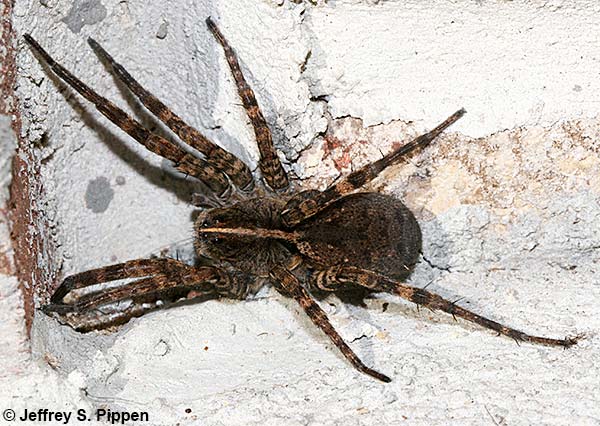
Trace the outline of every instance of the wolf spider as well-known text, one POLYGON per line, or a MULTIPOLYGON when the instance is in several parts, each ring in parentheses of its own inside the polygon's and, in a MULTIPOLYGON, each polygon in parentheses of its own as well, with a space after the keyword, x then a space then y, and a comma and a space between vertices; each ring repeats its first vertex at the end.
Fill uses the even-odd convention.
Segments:
POLYGON ((256 184, 248 166, 238 158, 212 142, 190 126, 144 88, 93 39, 87 40, 97 55, 109 64, 113 72, 143 104, 184 142, 203 155, 203 159, 149 130, 114 104, 98 94, 59 64, 28 34, 25 40, 54 73, 88 100, 111 121, 149 150, 173 162, 177 170, 196 178, 206 185, 215 196, 201 196, 196 202, 204 207, 195 222, 195 251, 207 264, 192 266, 171 258, 154 258, 133 260, 68 276, 55 291, 43 310, 63 318, 75 317, 83 320, 71 326, 81 331, 104 328, 118 319, 120 323, 141 315, 165 301, 172 302, 182 299, 200 299, 208 295, 242 300, 255 293, 265 284, 271 284, 282 294, 297 301, 314 324, 324 332, 357 370, 384 382, 390 382, 390 378, 366 366, 335 330, 324 311, 315 301, 310 292, 332 292, 361 288, 371 292, 390 292, 421 306, 446 312, 520 341, 552 346, 571 347, 580 337, 555 339, 530 335, 483 317, 424 289, 410 286, 402 282, 414 267, 421 249, 421 231, 413 214, 402 202, 388 195, 357 191, 388 167, 397 164, 413 151, 425 147, 466 112, 458 110, 435 128, 377 160, 345 176, 323 191, 309 190, 294 193, 272 142, 271 133, 252 90, 244 78, 236 55, 214 22, 208 17, 206 24, 223 49, 243 104, 254 130, 260 154, 259 167, 266 185, 256 184), (138 279, 119 286, 106 285, 114 280, 138 279), (118 313, 107 314, 101 309, 116 304, 118 313), (125 302, 125 310, 119 309, 119 302, 125 302))

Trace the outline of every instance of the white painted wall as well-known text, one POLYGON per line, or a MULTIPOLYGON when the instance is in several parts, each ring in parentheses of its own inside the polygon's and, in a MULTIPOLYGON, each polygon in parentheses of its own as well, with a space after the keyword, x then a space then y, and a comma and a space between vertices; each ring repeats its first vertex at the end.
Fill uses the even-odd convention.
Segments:
MULTIPOLYGON (((213 302, 157 312, 133 321, 112 334, 78 334, 41 314, 35 319, 32 357, 16 357, 0 393, 0 407, 74 409, 148 410, 152 424, 267 425, 399 424, 596 424, 600 423, 599 344, 600 310, 597 273, 600 242, 600 214, 597 43, 600 13, 595 2, 444 2, 422 1, 386 2, 334 1, 317 5, 266 1, 219 2, 176 0, 165 4, 136 1, 88 0, 72 11, 72 1, 17 1, 15 22, 19 33, 30 32, 62 63, 102 93, 145 119, 146 114, 119 89, 84 41, 93 35, 149 89, 190 122, 254 166, 257 152, 222 54, 202 22, 211 14, 236 49, 290 167, 310 185, 322 185, 339 173, 336 163, 347 151, 354 167, 387 152, 394 144, 427 129, 463 105, 469 113, 437 144, 371 186, 401 196, 418 215, 425 237, 425 258, 410 281, 451 298, 464 297, 463 306, 530 332, 557 337, 584 332, 588 338, 569 351, 515 343, 443 314, 421 310, 388 295, 370 301, 366 310, 329 298, 322 304, 341 333, 366 362, 395 379, 387 386, 355 372, 294 303, 271 292, 245 303, 213 302), (319 136, 328 121, 343 146, 331 149, 319 136)), ((68 89, 53 81, 25 47, 19 58, 24 138, 33 142, 47 131, 48 146, 38 152, 48 195, 46 214, 57 224, 58 258, 41 266, 67 274, 149 254, 192 235, 188 183, 173 177, 163 162, 137 146, 68 89)), ((14 329, 1 331, 6 341, 23 342, 18 321, 14 329)), ((1 308, 14 321, 20 313, 13 298, 1 308)))

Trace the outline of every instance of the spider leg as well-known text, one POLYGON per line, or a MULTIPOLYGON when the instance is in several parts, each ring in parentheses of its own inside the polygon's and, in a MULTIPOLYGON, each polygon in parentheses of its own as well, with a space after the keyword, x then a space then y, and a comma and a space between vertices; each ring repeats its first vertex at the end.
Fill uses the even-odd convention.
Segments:
POLYGON ((232 271, 225 271, 217 267, 194 267, 173 259, 161 259, 139 259, 84 272, 67 277, 53 295, 49 304, 42 307, 43 312, 60 314, 77 331, 85 332, 122 324, 134 317, 138 317, 159 307, 158 302, 173 303, 183 298, 190 300, 224 297, 244 300, 247 294, 248 286, 252 278, 243 273, 232 271), (122 285, 94 290, 85 288, 118 280, 140 278, 122 285), (117 307, 107 310, 112 305, 123 301, 129 302, 125 308, 117 307))
POLYGON ((381 291, 395 294, 418 305, 424 306, 432 310, 439 310, 475 323, 509 337, 518 342, 522 341, 550 346, 561 346, 567 348, 577 343, 581 336, 562 339, 555 339, 530 335, 523 332, 486 318, 456 305, 457 301, 451 302, 438 295, 423 289, 410 286, 370 271, 353 267, 336 267, 318 273, 312 283, 323 290, 332 291, 348 283, 358 284, 372 290, 381 291))
POLYGON ((154 258, 150 259, 138 259, 86 271, 66 277, 54 292, 50 300, 51 304, 61 304, 66 296, 73 291, 95 285, 123 279, 140 278, 162 275, 179 277, 185 274, 193 273, 195 268, 184 263, 170 258, 154 258))
POLYGON ((231 188, 229 182, 223 173, 207 162, 197 158, 166 139, 151 132, 121 109, 107 99, 101 96, 85 84, 52 58, 28 33, 23 36, 27 42, 51 69, 59 77, 89 101, 94 104, 96 108, 100 112, 116 125, 149 150, 173 162, 180 172, 194 176, 206 184, 209 188, 220 196, 226 196, 231 188))
MULTIPOLYGON (((194 268, 184 265, 180 268, 163 271, 159 274, 139 279, 121 286, 111 288, 71 298, 66 303, 53 302, 43 308, 45 312, 55 312, 62 315, 69 313, 81 313, 105 304, 118 302, 128 299, 132 299, 140 296, 155 295, 164 295, 173 290, 180 290, 187 289, 199 295, 203 294, 216 293, 216 284, 223 281, 227 281, 227 277, 214 267, 208 267, 194 268)), ((100 282, 93 282, 90 284, 89 280, 86 284, 95 285, 100 282)))
POLYGON ((410 142, 393 151, 382 158, 366 165, 344 177, 323 191, 308 198, 301 198, 293 197, 288 203, 282 213, 282 219, 285 225, 292 227, 317 213, 330 204, 343 196, 361 187, 375 178, 385 169, 400 162, 406 155, 418 148, 422 148, 428 145, 447 128, 465 114, 465 110, 461 108, 432 130, 414 139, 410 142))
POLYGON ((224 50, 225 56, 229 65, 244 107, 254 129, 256 139, 260 154, 259 166, 263 176, 269 186, 274 190, 283 190, 287 189, 289 184, 287 175, 282 166, 279 158, 273 144, 271 132, 261 111, 253 91, 245 79, 241 70, 236 54, 210 16, 206 21, 207 26, 224 50))
POLYGON ((234 184, 242 190, 252 189, 254 183, 251 171, 247 165, 234 155, 210 141, 196 129, 187 124, 161 101, 140 85, 123 66, 116 62, 112 56, 98 43, 93 39, 89 37, 88 42, 94 52, 109 63, 114 73, 149 110, 179 136, 182 141, 204 154, 207 160, 217 169, 227 174, 234 184))
POLYGON ((125 308, 119 308, 111 312, 105 312, 102 308, 92 309, 88 311, 71 314, 76 316, 68 317, 68 324, 77 331, 82 332, 88 332, 94 330, 100 330, 126 323, 132 318, 142 316, 147 313, 159 309, 162 305, 157 302, 162 302, 166 305, 176 302, 184 298, 187 300, 202 301, 219 297, 210 291, 203 293, 198 290, 198 286, 187 287, 183 286, 157 292, 133 295, 125 308))
POLYGON ((365 366, 359 358, 346 343, 331 324, 326 314, 315 301, 294 275, 285 268, 278 266, 271 271, 271 275, 278 282, 278 290, 284 294, 290 296, 299 303, 314 324, 324 332, 338 348, 350 363, 359 371, 370 376, 387 383, 391 381, 390 378, 376 371, 365 366))

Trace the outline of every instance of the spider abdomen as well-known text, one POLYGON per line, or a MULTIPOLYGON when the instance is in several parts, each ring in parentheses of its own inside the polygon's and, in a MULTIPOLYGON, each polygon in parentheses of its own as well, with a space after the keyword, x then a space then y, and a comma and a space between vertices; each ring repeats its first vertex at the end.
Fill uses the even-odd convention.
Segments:
POLYGON ((319 268, 323 268, 341 265, 347 265, 375 271, 384 275, 400 279, 404 278, 409 274, 416 262, 421 249, 421 231, 413 214, 402 202, 391 196, 375 193, 357 193, 343 197, 301 224, 294 229, 300 236, 297 242, 298 250, 312 263, 319 268))

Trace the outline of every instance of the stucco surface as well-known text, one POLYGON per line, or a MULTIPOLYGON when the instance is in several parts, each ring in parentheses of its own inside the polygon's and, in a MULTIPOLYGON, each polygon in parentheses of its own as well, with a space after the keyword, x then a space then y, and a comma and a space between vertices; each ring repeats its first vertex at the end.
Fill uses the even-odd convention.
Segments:
MULTIPOLYGON (((287 169, 306 187, 320 187, 428 129, 462 106, 469 113, 430 148, 388 171, 367 188, 400 196, 415 213, 424 233, 423 258, 410 280, 477 312, 533 334, 556 337, 585 333, 585 340, 570 350, 523 345, 442 313, 429 312, 387 294, 368 300, 366 308, 345 304, 333 296, 321 302, 337 329, 367 364, 394 378, 391 384, 382 384, 355 372, 295 303, 267 290, 248 302, 213 301, 153 312, 110 333, 79 334, 40 313, 33 323, 31 356, 26 351, 14 278, 2 277, 2 318, 12 318, 14 327, 1 330, 3 341, 14 342, 20 357, 5 349, 12 368, 2 376, 1 407, 67 409, 108 407, 112 410, 149 411, 152 424, 252 425, 491 424, 600 424, 600 341, 596 332, 600 329, 600 186, 597 35, 600 10, 594 2, 532 2, 334 1, 319 4, 266 1, 218 2, 179 0, 163 3, 97 0, 75 9, 70 1, 16 1, 15 24, 20 35, 28 31, 62 63, 103 94, 168 135, 115 81, 87 46, 85 39, 92 35, 143 84, 189 122, 256 168, 257 149, 221 52, 202 22, 212 15, 235 48, 273 131, 287 169)), ((193 181, 176 175, 167 163, 136 145, 40 66, 24 45, 19 57, 19 94, 24 124, 23 137, 35 145, 45 187, 44 213, 54 225, 51 257, 39 260, 48 282, 36 283, 42 290, 69 273, 180 248, 183 257, 191 242, 193 181)))

